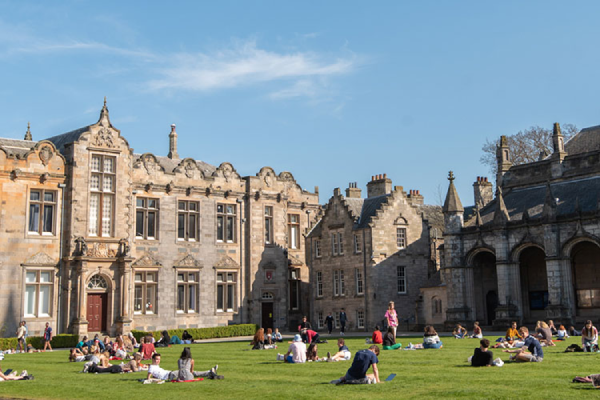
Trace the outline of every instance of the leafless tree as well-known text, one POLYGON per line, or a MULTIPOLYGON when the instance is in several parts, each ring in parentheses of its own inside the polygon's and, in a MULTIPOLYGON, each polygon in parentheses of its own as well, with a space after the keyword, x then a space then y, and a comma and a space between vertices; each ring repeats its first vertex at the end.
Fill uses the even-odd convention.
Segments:
MULTIPOLYGON (((529 128, 507 137, 508 144, 512 163, 515 165, 532 162, 551 154, 553 150, 552 141, 552 129, 548 129, 537 126, 533 126, 529 128)), ((482 147, 483 153, 480 159, 481 163, 488 166, 492 174, 495 175, 497 170, 496 153, 497 142, 487 139, 482 147)), ((576 126, 572 124, 563 124, 561 127, 561 132, 565 139, 565 142, 579 132, 576 126)))

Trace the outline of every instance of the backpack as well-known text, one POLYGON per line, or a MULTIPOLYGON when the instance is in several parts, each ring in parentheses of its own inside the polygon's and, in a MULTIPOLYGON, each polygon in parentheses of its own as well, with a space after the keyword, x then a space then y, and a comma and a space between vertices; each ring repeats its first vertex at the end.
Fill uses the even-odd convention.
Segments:
POLYGON ((583 350, 579 345, 575 344, 570 344, 565 350, 565 352, 583 352, 583 350))

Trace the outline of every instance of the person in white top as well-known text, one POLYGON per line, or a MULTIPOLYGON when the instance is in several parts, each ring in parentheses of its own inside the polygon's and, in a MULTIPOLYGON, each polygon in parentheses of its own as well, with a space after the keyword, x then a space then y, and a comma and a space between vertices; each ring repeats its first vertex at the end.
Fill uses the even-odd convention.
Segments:
POLYGON ((17 351, 25 352, 25 339, 26 329, 23 321, 21 321, 17 330, 16 333, 18 341, 17 347, 17 351))
POLYGON ((298 334, 296 334, 292 344, 290 344, 288 351, 284 357, 284 361, 290 363, 306 363, 306 355, 307 349, 305 343, 303 343, 301 336, 298 334))
POLYGON ((158 353, 154 353, 152 357, 152 364, 149 366, 147 379, 151 379, 151 378, 163 380, 176 380, 178 377, 178 371, 169 371, 164 369, 160 367, 161 355, 158 353))

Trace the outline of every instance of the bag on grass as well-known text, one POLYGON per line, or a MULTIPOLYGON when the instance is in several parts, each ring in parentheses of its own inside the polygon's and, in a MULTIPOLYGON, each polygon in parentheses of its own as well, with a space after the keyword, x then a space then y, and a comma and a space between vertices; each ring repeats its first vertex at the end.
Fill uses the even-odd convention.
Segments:
POLYGON ((570 344, 565 350, 565 352, 583 352, 583 350, 579 345, 575 344, 570 344))
POLYGON ((502 367, 504 364, 504 363, 499 357, 497 358, 493 361, 493 365, 498 367, 502 367))

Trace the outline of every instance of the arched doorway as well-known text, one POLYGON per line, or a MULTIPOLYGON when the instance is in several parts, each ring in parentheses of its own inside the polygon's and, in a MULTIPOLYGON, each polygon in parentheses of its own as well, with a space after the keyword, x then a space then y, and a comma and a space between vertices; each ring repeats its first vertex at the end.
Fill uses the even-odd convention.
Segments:
POLYGON ((521 286, 523 305, 523 316, 525 320, 542 320, 546 318, 546 309, 548 305, 548 281, 546 267, 545 254, 543 250, 538 247, 531 246, 526 248, 520 253, 519 258, 521 286))
POLYGON ((495 311, 498 305, 498 290, 496 266, 496 259, 495 255, 488 251, 484 251, 475 255, 472 260, 473 272, 475 308, 474 313, 474 318, 482 324, 491 325, 495 317, 495 311))
POLYGON ((571 260, 574 290, 576 302, 576 315, 584 317, 597 319, 600 314, 600 248, 594 243, 585 241, 575 245, 571 253, 571 260))
POLYGON ((95 274, 90 279, 86 287, 87 291, 87 311, 86 318, 88 322, 88 332, 107 332, 108 308, 108 284, 105 278, 99 274, 95 274))

